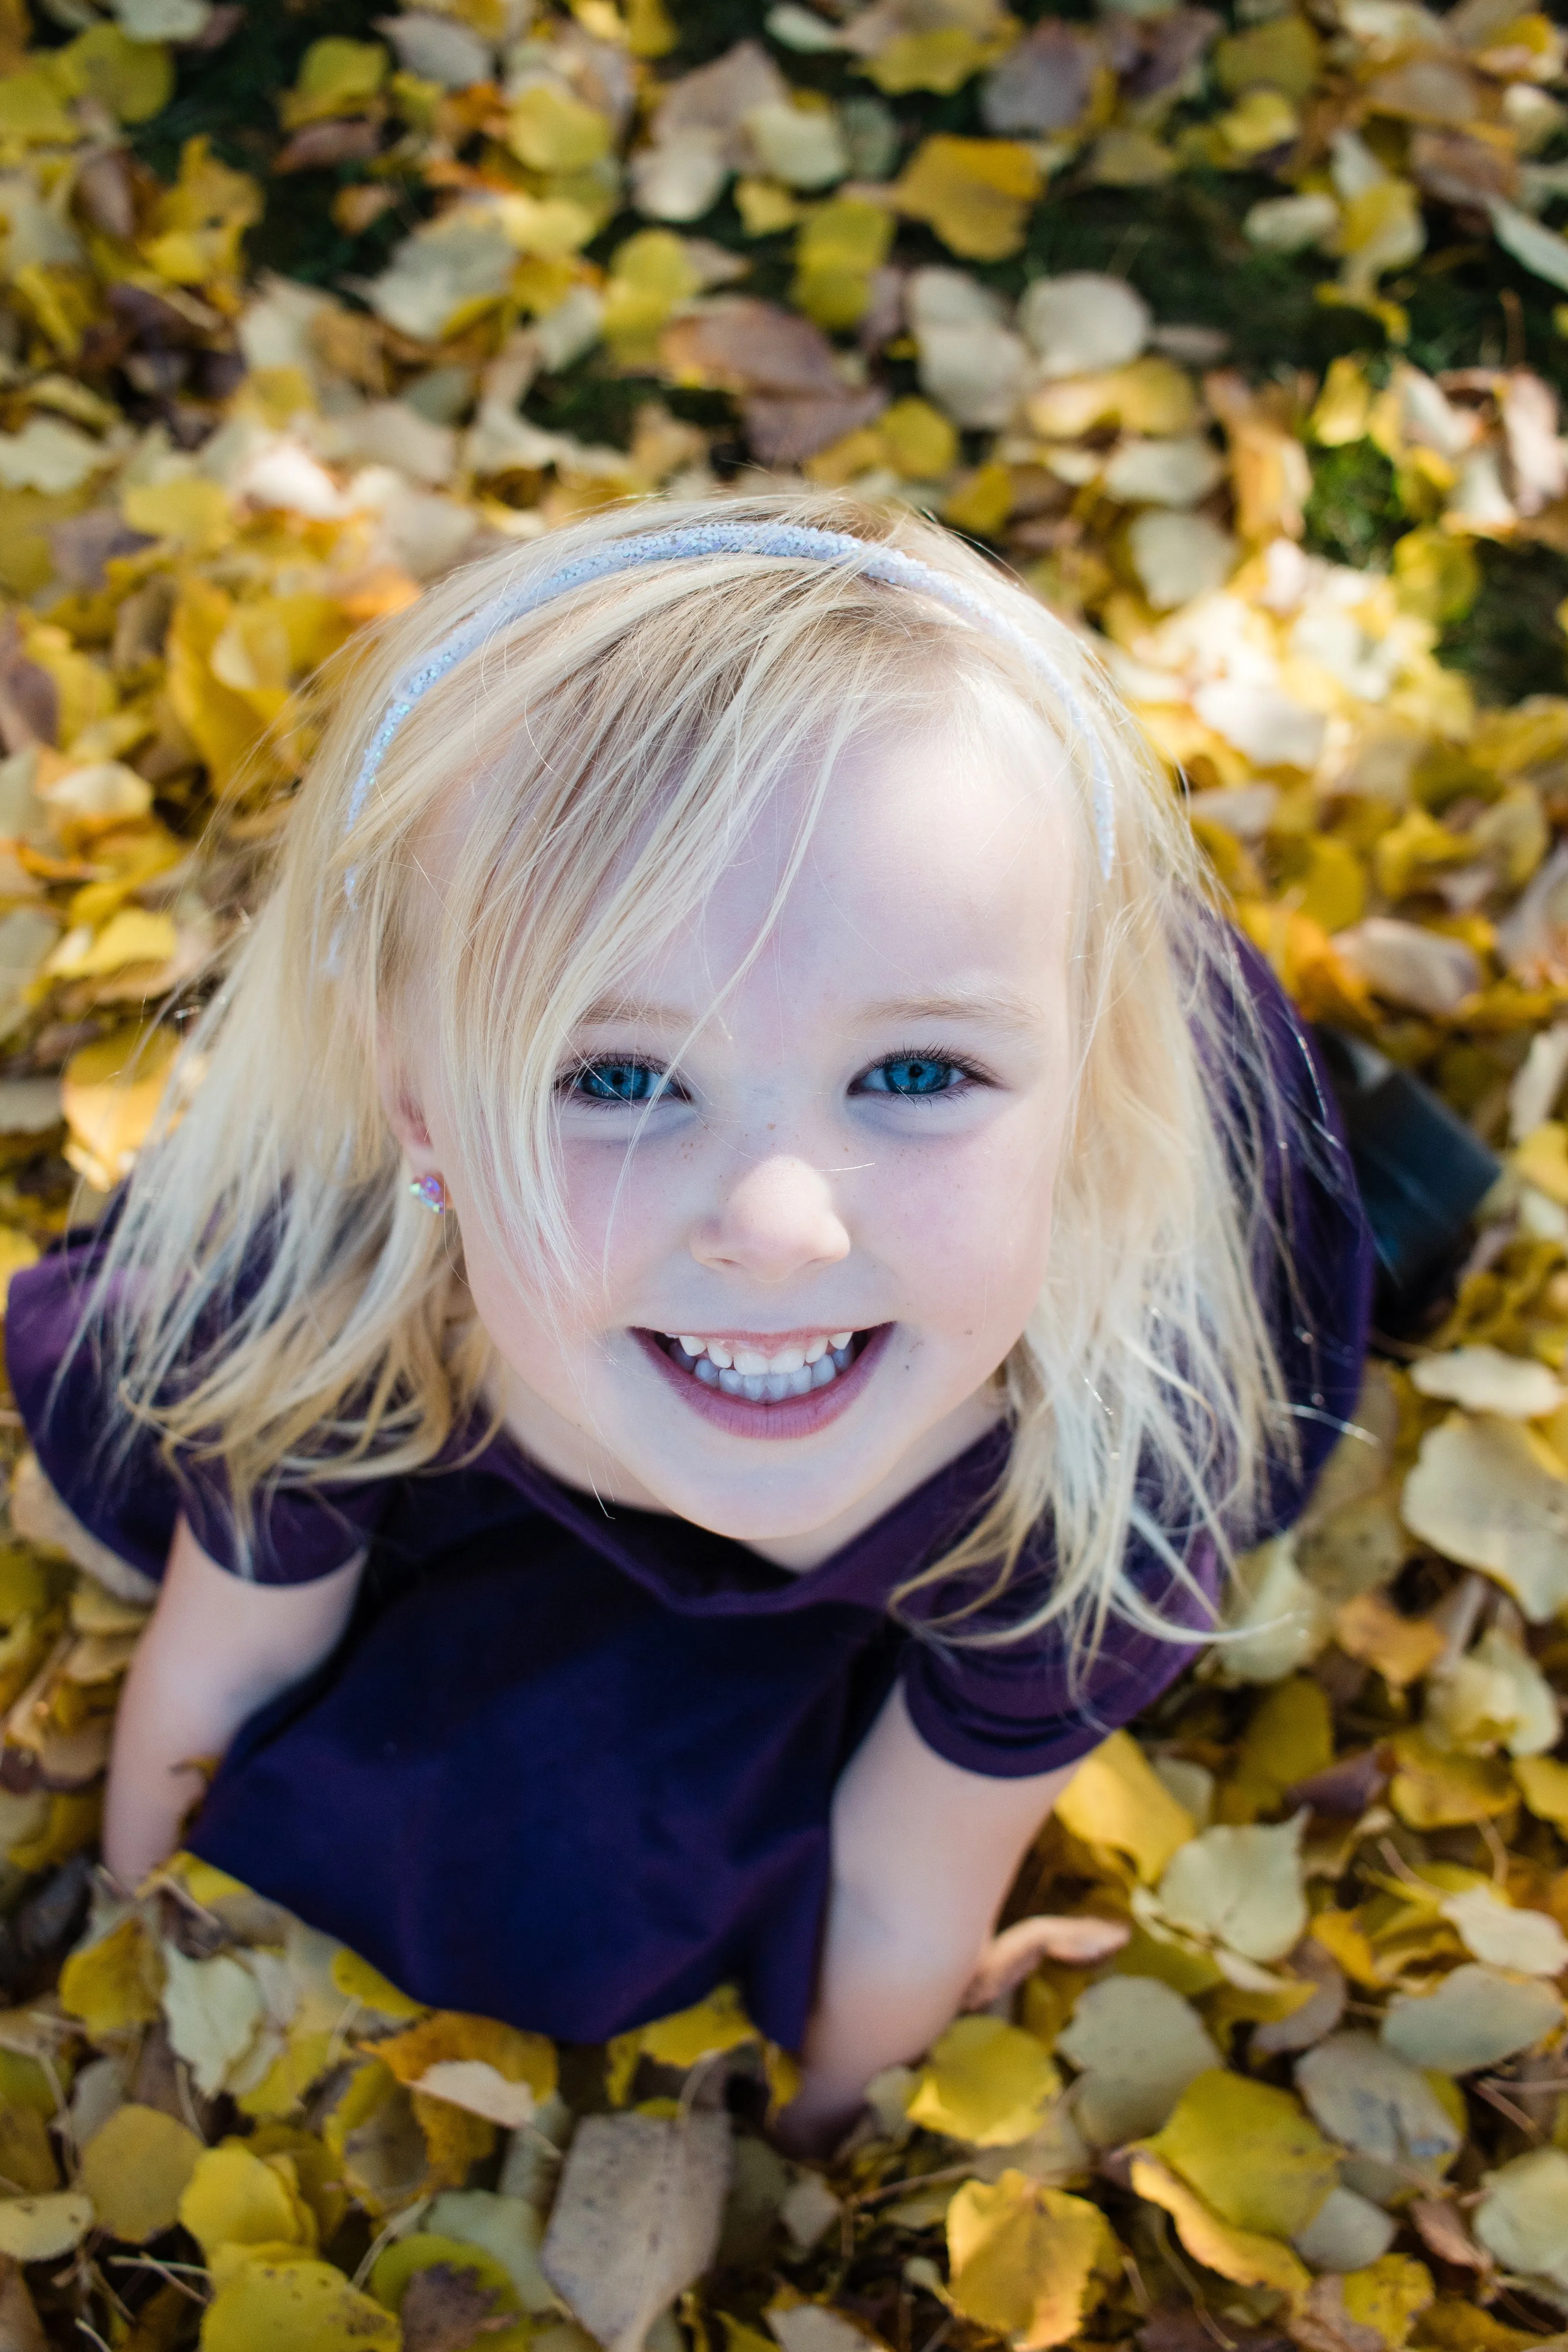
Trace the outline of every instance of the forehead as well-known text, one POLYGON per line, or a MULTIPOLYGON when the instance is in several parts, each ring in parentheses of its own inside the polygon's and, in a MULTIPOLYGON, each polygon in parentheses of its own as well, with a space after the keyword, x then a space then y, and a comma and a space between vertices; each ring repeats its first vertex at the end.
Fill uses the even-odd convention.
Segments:
POLYGON ((1031 1002, 1058 988, 1069 939, 1078 863, 1062 765, 1037 734, 990 740, 956 729, 850 751, 831 772, 803 849, 800 835, 808 813, 805 787, 775 794, 700 907, 678 924, 666 945, 630 962, 623 976, 628 998, 668 997, 677 978, 682 1000, 749 972, 742 987, 773 990, 781 1007, 814 1005, 814 1018, 858 997, 898 998, 997 986, 1031 1002))
POLYGON ((545 903, 563 884, 571 898, 571 860, 542 899, 518 877, 466 856, 507 811, 505 782, 471 767, 432 806, 410 847, 400 977, 416 1027, 451 988, 469 1004, 485 899, 514 912, 511 951, 490 931, 481 994, 491 1008, 521 988, 529 1029, 560 1032, 653 1005, 676 1014, 683 1030, 702 1024, 722 995, 726 1023, 763 1006, 779 1044, 810 1020, 842 1029, 853 1012, 873 1005, 991 994, 1058 1014, 1086 872, 1083 826, 1062 750, 1046 723, 1001 685, 939 682, 918 708, 844 745, 826 772, 807 734, 745 821, 723 793, 698 814, 697 857, 687 887, 641 875, 635 839, 584 885, 575 907, 545 903), (456 952, 433 960, 427 950, 457 917, 456 952), (635 910, 617 940, 605 897, 635 910))

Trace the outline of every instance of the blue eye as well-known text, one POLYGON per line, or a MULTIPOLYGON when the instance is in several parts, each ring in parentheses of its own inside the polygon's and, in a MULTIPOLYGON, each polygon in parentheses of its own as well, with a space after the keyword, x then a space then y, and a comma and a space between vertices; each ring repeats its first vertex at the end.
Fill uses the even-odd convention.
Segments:
POLYGON ((601 1104, 645 1106, 668 1091, 666 1074, 647 1064, 622 1058, 609 1057, 582 1064, 571 1079, 569 1090, 580 1099, 601 1104))
POLYGON ((972 1074, 961 1064, 927 1055, 907 1055, 890 1058, 870 1068, 858 1082, 859 1091, 881 1093, 902 1098, 928 1097, 950 1092, 968 1080, 972 1074))

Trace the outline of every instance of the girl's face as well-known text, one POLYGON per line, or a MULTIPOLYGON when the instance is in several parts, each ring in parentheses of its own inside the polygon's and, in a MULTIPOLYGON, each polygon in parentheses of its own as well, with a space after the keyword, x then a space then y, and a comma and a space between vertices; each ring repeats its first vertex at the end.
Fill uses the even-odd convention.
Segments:
POLYGON ((626 969, 616 1001, 583 1024, 559 1088, 565 1200, 588 1286, 563 1307, 464 1213, 475 1192, 447 1115, 417 1053, 408 1075, 421 1108, 399 1108, 397 1128, 416 1172, 439 1171, 462 1228, 472 1298, 501 1360, 498 1401, 524 1451, 566 1482, 629 1506, 674 1513, 796 1569, 815 1565, 973 1442, 999 1415, 995 1376, 1043 1288, 1069 1083, 1067 959, 1073 859, 1058 783, 1023 776, 999 756, 926 742, 856 756, 835 775, 804 864, 760 952, 716 1012, 704 1012, 753 946, 788 858, 789 813, 757 835, 692 921, 659 956, 626 969))

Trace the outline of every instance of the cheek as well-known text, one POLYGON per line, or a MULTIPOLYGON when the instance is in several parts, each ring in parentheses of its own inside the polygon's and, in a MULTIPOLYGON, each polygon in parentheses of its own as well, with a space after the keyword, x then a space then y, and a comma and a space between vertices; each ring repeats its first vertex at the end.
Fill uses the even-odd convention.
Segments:
POLYGON ((1021 1323, 1044 1281, 1050 1243, 1052 1199, 1060 1124, 1021 1111, 992 1122, 971 1138, 955 1138, 942 1150, 911 1150, 882 1164, 879 1183, 864 1199, 869 1231, 880 1232, 879 1253, 896 1261, 907 1284, 942 1320, 965 1331, 1021 1323))
POLYGON ((514 1262, 497 1256, 484 1238, 468 1254, 468 1282, 482 1320, 519 1370, 536 1361, 559 1362, 563 1355, 591 1357, 606 1327, 621 1323, 679 1241, 681 1225, 680 1171, 662 1148, 629 1150, 568 1139, 562 1156, 562 1190, 571 1250, 578 1273, 565 1301, 532 1284, 514 1262))
MULTIPOLYGON (((570 1285, 565 1295, 531 1276, 534 1253, 525 1244, 496 1240, 478 1214, 464 1215, 468 1202, 467 1171, 454 1167, 450 1181, 462 1234, 467 1283, 478 1316, 502 1356, 529 1379, 552 1366, 558 1370, 590 1341, 596 1325, 589 1292, 570 1285)), ((573 1220, 569 1235, 578 1265, 597 1270, 599 1256, 573 1220)), ((568 1215, 574 1206, 571 1186, 567 1187, 568 1215)))
POLYGON ((548 1301, 521 1279, 510 1258, 499 1254, 483 1233, 465 1232, 465 1259, 468 1287, 479 1317, 502 1355, 521 1371, 561 1352, 563 1338, 569 1336, 562 1318, 552 1318, 548 1301))
POLYGON ((562 1152, 562 1184, 571 1234, 587 1280, 612 1300, 668 1251, 683 1229, 691 1205, 685 1198, 689 1159, 679 1147, 659 1139, 628 1150, 569 1139, 562 1152))

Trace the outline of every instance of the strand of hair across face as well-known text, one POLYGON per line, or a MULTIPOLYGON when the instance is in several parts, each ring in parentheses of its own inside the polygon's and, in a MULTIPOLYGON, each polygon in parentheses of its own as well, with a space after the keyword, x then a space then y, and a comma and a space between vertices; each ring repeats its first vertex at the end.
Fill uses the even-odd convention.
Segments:
MULTIPOLYGON (((664 531, 636 532, 603 543, 541 578, 530 580, 483 606, 398 682, 362 761, 350 797, 344 833, 352 832, 365 805, 386 752, 403 723, 427 692, 495 634, 561 595, 624 570, 651 562, 730 553, 843 562, 884 585, 905 588, 931 597, 1017 650, 1047 681, 1089 749, 1095 831, 1101 873, 1109 878, 1114 861, 1114 804, 1110 768, 1096 730, 1068 677, 1036 641, 964 584, 916 558, 845 533, 791 524, 741 525, 716 521, 664 531)), ((351 870, 344 882, 352 904, 354 877, 351 870)))

